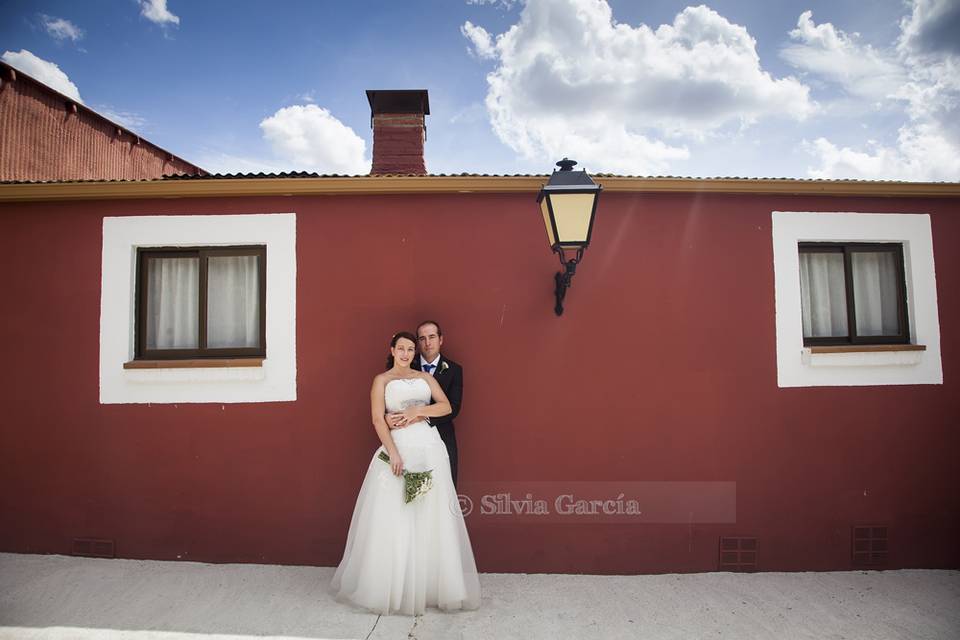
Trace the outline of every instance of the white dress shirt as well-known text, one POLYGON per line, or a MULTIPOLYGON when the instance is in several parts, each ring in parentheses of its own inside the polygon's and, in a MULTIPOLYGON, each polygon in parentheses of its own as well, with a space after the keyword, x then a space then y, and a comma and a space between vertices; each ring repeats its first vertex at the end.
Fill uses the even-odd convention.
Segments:
POLYGON ((420 355, 421 370, 425 371, 424 365, 433 365, 433 367, 430 371, 430 375, 435 376, 439 366, 439 362, 441 358, 439 353, 436 358, 431 362, 426 361, 424 357, 420 355))

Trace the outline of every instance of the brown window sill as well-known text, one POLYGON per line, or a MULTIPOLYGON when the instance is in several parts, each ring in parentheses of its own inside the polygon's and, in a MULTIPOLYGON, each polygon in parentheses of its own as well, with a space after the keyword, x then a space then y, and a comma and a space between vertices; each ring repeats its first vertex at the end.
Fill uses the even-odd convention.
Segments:
POLYGON ((885 344, 871 345, 867 344, 865 345, 828 345, 812 346, 808 347, 811 354, 828 353, 851 353, 874 352, 909 351, 926 351, 926 345, 902 344, 885 344))
POLYGON ((168 360, 133 360, 123 364, 124 369, 150 369, 173 368, 213 368, 236 367, 262 367, 264 358, 219 358, 214 359, 168 360))

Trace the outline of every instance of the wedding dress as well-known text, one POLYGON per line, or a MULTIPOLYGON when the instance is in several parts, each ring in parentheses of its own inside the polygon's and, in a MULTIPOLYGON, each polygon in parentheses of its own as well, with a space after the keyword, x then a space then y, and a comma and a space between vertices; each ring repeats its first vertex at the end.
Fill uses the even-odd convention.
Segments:
MULTIPOLYGON (((390 465, 378 457, 384 448, 378 448, 371 461, 359 493, 350 526, 343 558, 333 577, 332 588, 338 600, 351 602, 378 613, 422 614, 428 605, 444 610, 477 609, 480 603, 480 586, 472 549, 452 479, 447 450, 437 430, 423 420, 390 432, 406 470, 414 472, 432 470, 432 488, 409 503, 404 502, 404 479, 392 473, 390 465)), ((425 406, 431 402, 430 384, 420 378, 390 380, 385 387, 385 407, 388 412, 398 412, 411 406, 425 406)))

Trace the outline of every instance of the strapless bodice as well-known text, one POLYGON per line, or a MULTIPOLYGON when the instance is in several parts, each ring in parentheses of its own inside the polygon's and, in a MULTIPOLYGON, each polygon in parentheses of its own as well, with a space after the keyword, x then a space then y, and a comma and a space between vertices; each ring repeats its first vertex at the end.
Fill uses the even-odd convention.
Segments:
MULTIPOLYGON (((415 450, 424 447, 432 447, 442 443, 438 432, 424 420, 420 420, 405 427, 391 431, 392 436, 401 453, 408 468, 415 470, 422 470, 430 467, 422 467, 420 460, 425 452, 415 450)), ((385 388, 385 407, 388 412, 399 412, 412 406, 425 406, 430 404, 432 397, 429 384, 422 378, 389 380, 385 388)))
POLYGON ((388 381, 385 387, 385 407, 388 412, 399 412, 412 406, 425 406, 431 403, 431 391, 428 383, 423 378, 412 378, 410 379, 395 379, 388 381))

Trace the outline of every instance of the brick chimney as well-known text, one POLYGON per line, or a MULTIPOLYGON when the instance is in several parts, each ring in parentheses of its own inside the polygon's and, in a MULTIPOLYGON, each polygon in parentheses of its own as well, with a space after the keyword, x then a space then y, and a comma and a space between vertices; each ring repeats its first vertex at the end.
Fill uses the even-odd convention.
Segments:
POLYGON ((371 123, 373 131, 373 149, 371 175, 386 174, 408 174, 423 175, 427 174, 424 160, 425 116, 429 114, 428 94, 426 90, 366 90, 371 110, 371 123))

